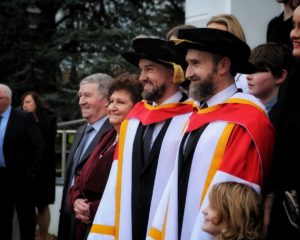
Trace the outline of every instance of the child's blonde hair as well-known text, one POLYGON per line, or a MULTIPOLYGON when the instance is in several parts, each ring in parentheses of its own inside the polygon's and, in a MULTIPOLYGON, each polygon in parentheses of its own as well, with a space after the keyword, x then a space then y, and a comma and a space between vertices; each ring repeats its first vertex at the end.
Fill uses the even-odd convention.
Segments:
POLYGON ((223 229, 217 237, 217 240, 251 240, 256 240, 261 239, 262 221, 262 209, 260 195, 251 187, 242 183, 232 182, 222 182, 213 186, 210 192, 209 197, 210 206, 218 211, 220 222, 225 222, 226 229, 223 229))

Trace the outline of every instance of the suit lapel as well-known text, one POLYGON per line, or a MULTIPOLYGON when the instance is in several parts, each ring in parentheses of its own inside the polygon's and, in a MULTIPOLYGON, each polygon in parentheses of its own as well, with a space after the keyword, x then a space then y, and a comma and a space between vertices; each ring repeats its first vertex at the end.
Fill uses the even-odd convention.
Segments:
MULTIPOLYGON (((12 130, 14 126, 15 116, 16 114, 14 109, 12 107, 11 111, 7 124, 7 126, 5 130, 4 138, 4 142, 5 142, 6 135, 9 135, 11 130, 12 130)), ((4 145, 4 143, 2 144, 4 145)))
POLYGON ((69 172, 70 168, 71 170, 70 166, 72 162, 74 155, 79 144, 81 139, 82 138, 84 133, 84 129, 86 128, 86 124, 82 126, 78 129, 74 139, 74 141, 71 147, 70 152, 68 157, 67 166, 67 172, 69 172))
POLYGON ((94 138, 89 145, 83 155, 79 163, 78 162, 78 166, 85 162, 92 152, 95 147, 98 143, 104 134, 112 128, 112 126, 110 124, 108 119, 107 118, 97 133, 94 138))

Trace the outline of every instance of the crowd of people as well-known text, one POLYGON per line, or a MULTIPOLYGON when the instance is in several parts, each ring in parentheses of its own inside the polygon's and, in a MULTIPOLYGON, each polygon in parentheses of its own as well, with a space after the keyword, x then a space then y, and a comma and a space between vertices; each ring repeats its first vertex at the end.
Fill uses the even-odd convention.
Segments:
MULTIPOLYGON (((165 40, 140 35, 132 41, 131 50, 122 54, 123 58, 139 70, 139 74, 123 73, 115 78, 103 73, 91 74, 80 81, 78 94, 81 113, 86 122, 77 131, 69 154, 60 212, 58 240, 110 240, 114 239, 127 240, 177 240, 213 240, 247 240, 300 239, 300 193, 297 158, 297 149, 300 120, 297 106, 300 48, 300 0, 276 1, 285 5, 281 15, 271 20, 268 26, 267 43, 261 44, 252 49, 247 45, 244 31, 238 19, 230 14, 222 14, 212 17, 204 28, 187 25, 176 26, 167 33, 165 40)), ((55 201, 55 173, 54 150, 57 127, 55 115, 35 91, 25 92, 21 99, 21 110, 11 107, 12 92, 9 86, 0 83, 0 184, 5 193, 0 199, 0 239, 12 239, 12 221, 14 207, 18 216, 21 239, 34 240, 36 225, 41 239, 46 239, 50 221, 49 205, 55 201)))

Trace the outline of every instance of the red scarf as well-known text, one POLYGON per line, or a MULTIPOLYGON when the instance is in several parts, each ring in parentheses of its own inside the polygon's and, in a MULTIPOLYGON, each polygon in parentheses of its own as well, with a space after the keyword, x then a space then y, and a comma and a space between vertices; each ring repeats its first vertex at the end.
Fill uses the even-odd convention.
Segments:
POLYGON ((127 117, 127 119, 133 118, 137 118, 144 125, 161 122, 174 117, 178 115, 187 113, 192 112, 193 106, 194 105, 190 102, 185 102, 173 103, 161 105, 153 106, 149 105, 146 101, 142 101, 142 102, 137 103, 134 107, 129 113, 127 117))

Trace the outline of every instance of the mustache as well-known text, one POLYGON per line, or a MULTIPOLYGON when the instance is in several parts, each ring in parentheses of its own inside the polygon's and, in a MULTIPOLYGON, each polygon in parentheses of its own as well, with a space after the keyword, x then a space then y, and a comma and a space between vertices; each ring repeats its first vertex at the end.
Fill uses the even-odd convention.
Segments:
POLYGON ((196 76, 191 76, 193 77, 186 78, 190 81, 198 81, 202 79, 196 76))
POLYGON ((143 84, 151 84, 153 83, 149 80, 147 79, 143 81, 143 84))

